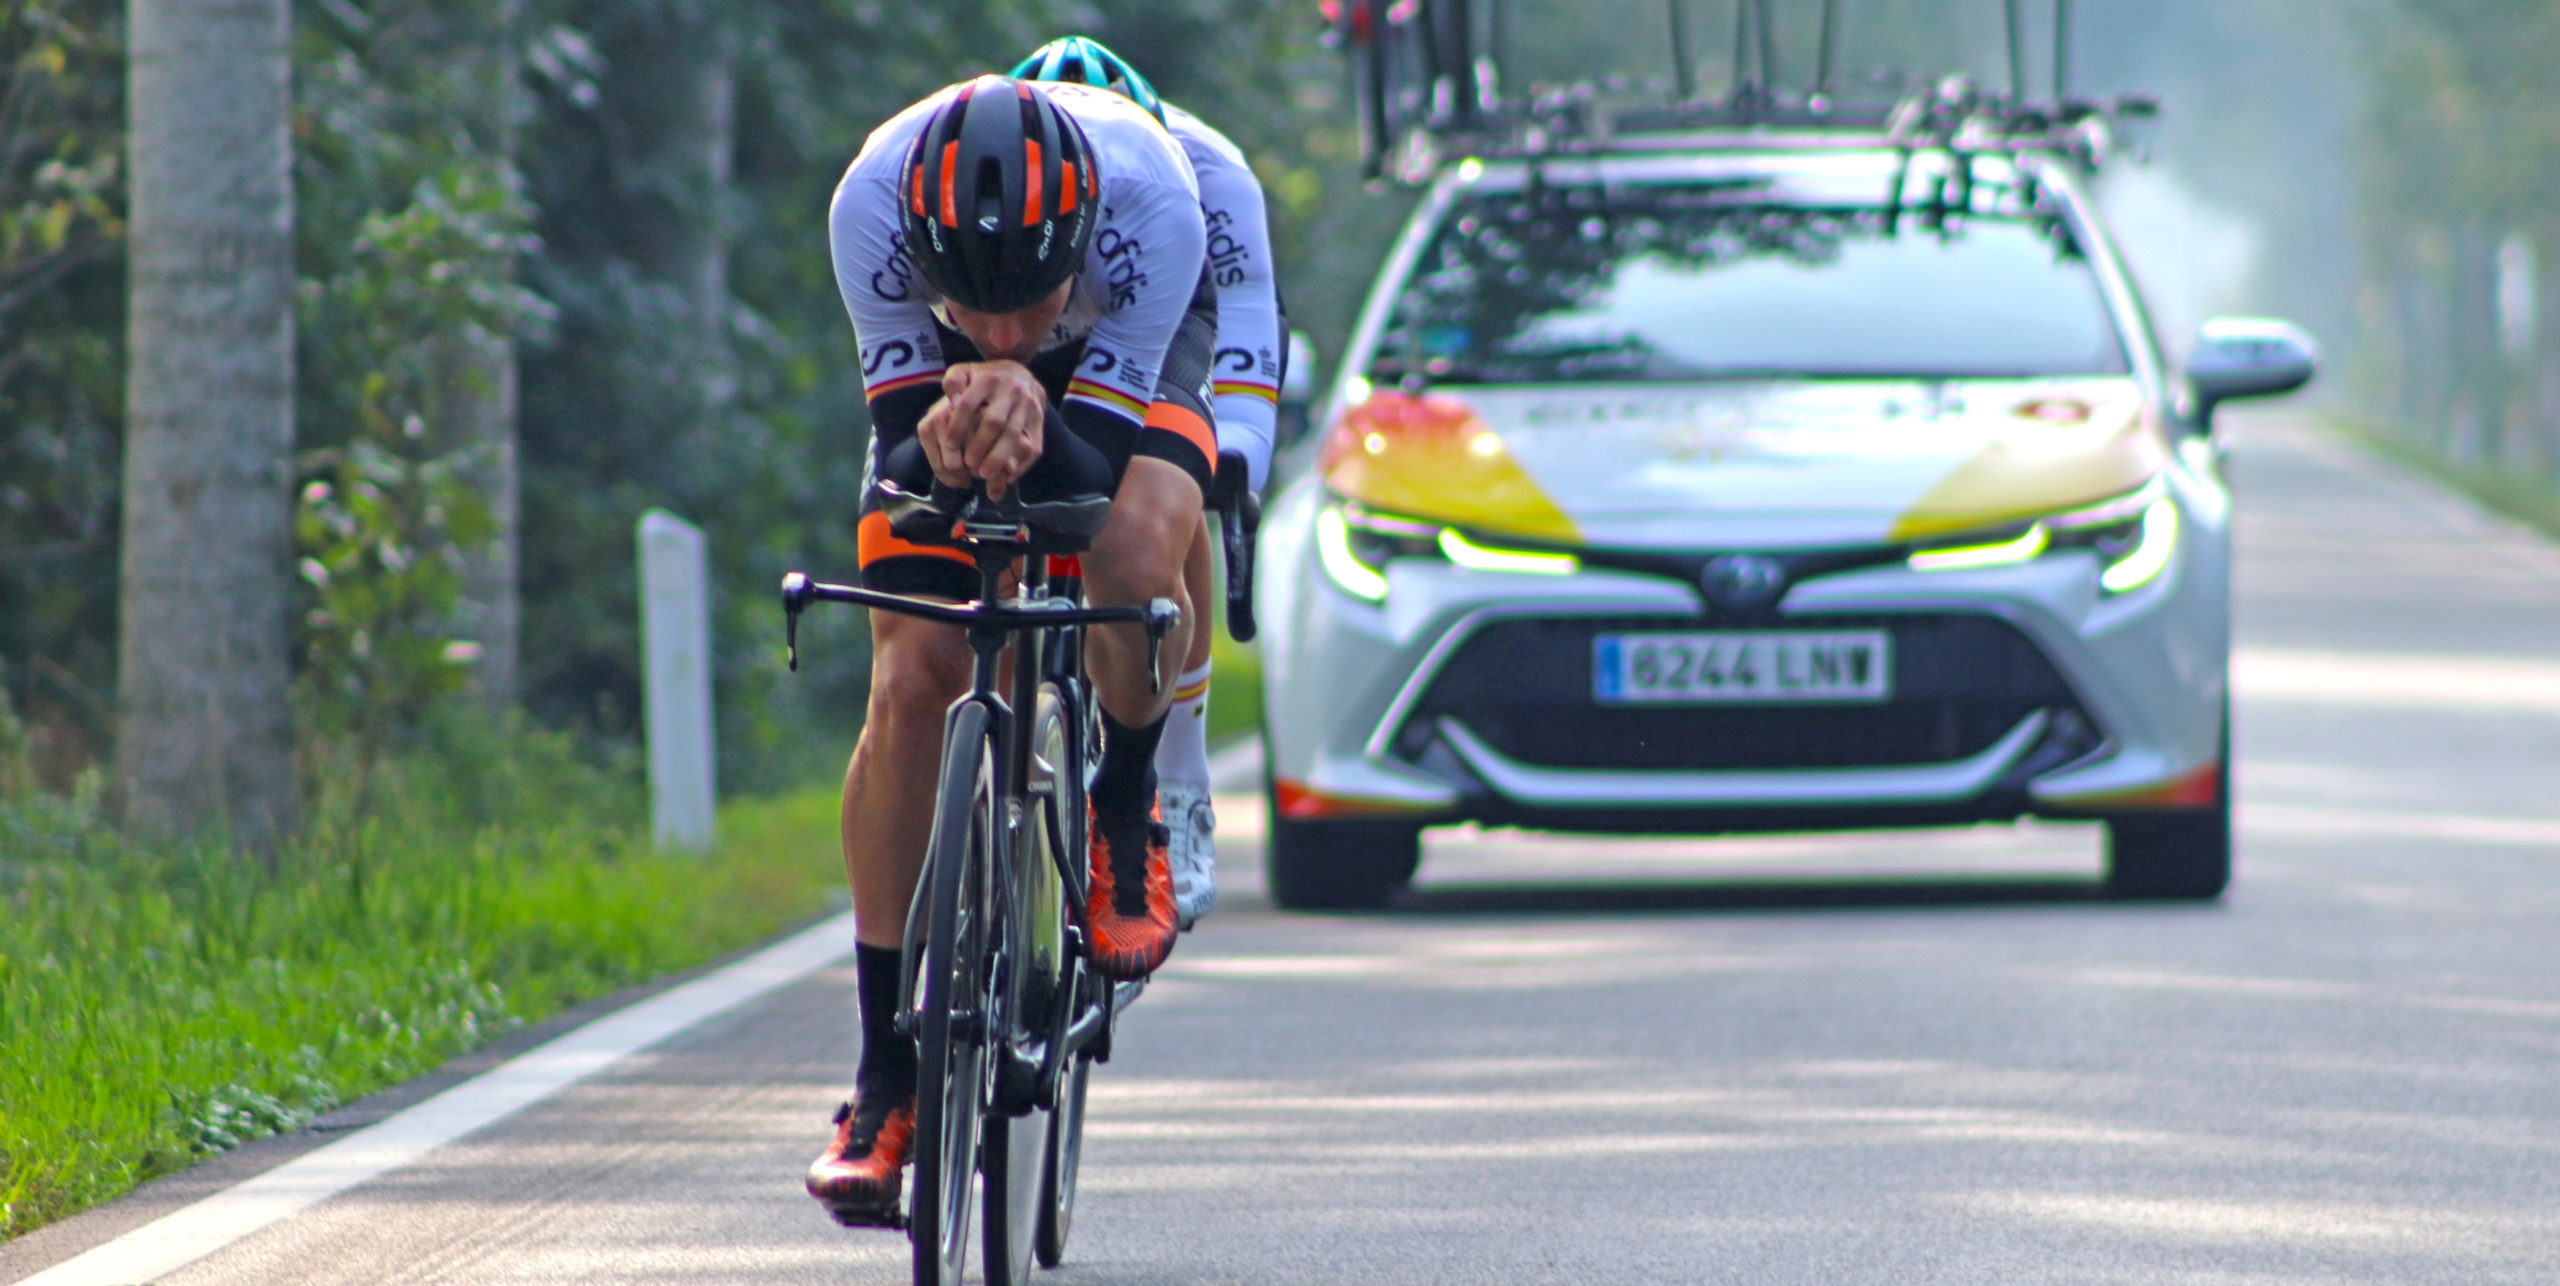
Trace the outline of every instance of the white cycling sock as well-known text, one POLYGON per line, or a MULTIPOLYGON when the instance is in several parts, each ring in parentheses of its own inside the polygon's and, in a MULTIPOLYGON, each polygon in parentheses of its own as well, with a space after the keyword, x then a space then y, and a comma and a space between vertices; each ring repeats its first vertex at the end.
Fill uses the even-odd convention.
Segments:
POLYGON ((1154 761, 1159 782, 1187 784, 1204 791, 1210 788, 1206 726, 1211 666, 1206 664, 1181 675, 1154 761))

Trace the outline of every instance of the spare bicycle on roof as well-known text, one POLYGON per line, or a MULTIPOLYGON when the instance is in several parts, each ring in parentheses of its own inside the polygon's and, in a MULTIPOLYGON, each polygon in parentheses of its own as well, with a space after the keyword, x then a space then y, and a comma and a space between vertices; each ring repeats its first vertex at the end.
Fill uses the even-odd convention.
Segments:
POLYGON ((2039 98, 2030 74, 2024 0, 2002 0, 2008 76, 2005 91, 1986 90, 1967 77, 1888 76, 1881 85, 1843 86, 1838 54, 1844 22, 1839 0, 1819 0, 1811 77, 1794 86, 1786 82, 1772 0, 1735 0, 1727 93, 1710 99, 1700 93, 1696 0, 1662 0, 1669 31, 1670 77, 1650 84, 1613 77, 1515 89, 1507 73, 1513 25, 1508 0, 1323 0, 1329 39, 1352 63, 1364 174, 1419 186, 1453 160, 1804 146, 1926 148, 1958 156, 2030 152, 2066 157, 2094 171, 2115 151, 2124 126, 2157 117, 2157 101, 2144 96, 2084 97, 2071 91, 2071 0, 2050 0, 2049 93, 2039 98))

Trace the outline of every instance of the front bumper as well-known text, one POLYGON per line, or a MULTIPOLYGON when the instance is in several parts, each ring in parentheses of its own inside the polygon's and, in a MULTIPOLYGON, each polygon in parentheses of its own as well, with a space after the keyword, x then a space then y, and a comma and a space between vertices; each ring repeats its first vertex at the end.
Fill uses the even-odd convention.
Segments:
POLYGON ((1424 823, 1468 820, 1541 829, 1702 833, 1958 823, 2036 815, 2066 817, 2199 802, 2199 783, 2219 773, 2228 648, 2228 543, 2218 489, 2182 502, 2186 533, 2162 576, 2124 596, 2101 594, 2094 555, 2072 551, 2010 566, 1925 574, 1895 563, 1801 581, 1782 599, 1769 628, 1883 627, 1896 632, 1899 675, 1895 702, 1862 710, 1774 707, 1629 711, 1589 704, 1588 637, 1597 630, 1711 628, 1696 591, 1668 579, 1589 569, 1567 577, 1476 571, 1410 558, 1389 565, 1387 601, 1374 605, 1338 591, 1311 555, 1313 487, 1295 488, 1275 506, 1264 549, 1265 677, 1270 763, 1287 816, 1402 815, 1424 823))

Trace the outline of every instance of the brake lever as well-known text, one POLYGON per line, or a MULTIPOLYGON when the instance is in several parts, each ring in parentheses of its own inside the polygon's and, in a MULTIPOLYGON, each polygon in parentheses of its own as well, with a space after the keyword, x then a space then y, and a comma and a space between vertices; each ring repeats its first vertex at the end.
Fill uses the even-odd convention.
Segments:
POLYGON ((1147 661, 1151 696, 1160 694, 1162 689, 1162 677, 1160 669, 1161 644, 1166 634, 1181 622, 1180 608, 1168 599, 1157 598, 1150 601, 1146 610, 1145 628, 1148 642, 1147 661))
POLYGON ((1226 562, 1226 589, 1229 634, 1239 643, 1251 643, 1259 631, 1253 604, 1256 535, 1260 517, 1260 498, 1248 490, 1234 498, 1233 505, 1222 514, 1221 533, 1226 562))
POLYGON ((1226 601, 1229 634, 1239 643, 1252 642, 1258 631, 1252 600, 1254 542, 1260 516, 1260 500, 1251 487, 1249 466, 1240 450, 1220 451, 1211 491, 1211 505, 1220 513, 1220 534, 1226 574, 1226 601))

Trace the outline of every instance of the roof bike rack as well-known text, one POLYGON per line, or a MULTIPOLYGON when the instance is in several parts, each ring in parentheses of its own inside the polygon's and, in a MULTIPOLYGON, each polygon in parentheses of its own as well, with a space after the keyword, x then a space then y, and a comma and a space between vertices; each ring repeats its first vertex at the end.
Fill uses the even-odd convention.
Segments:
POLYGON ((1329 44, 1347 54, 1353 73, 1364 177, 1427 184, 1449 158, 1525 159, 1637 151, 1705 151, 1783 148, 1891 149, 1902 153, 1937 152, 1954 157, 1958 192, 1969 196, 1976 156, 2042 154, 2093 172, 2112 159, 2125 126, 2157 117, 2157 100, 2135 94, 2102 100, 2073 95, 2070 82, 2071 0, 2050 0, 2052 36, 2050 97, 2037 99, 2030 84, 2025 0, 2003 0, 2008 80, 2006 93, 1987 93, 1966 76, 1920 77, 1899 73, 1879 78, 1891 95, 1856 99, 1840 92, 1840 0, 1803 0, 1819 6, 1813 76, 1803 90, 1783 86, 1772 0, 1736 0, 1729 89, 1718 99, 1701 97, 1691 0, 1666 0, 1672 78, 1643 85, 1618 75, 1514 91, 1504 77, 1514 34, 1509 0, 1320 0, 1329 44))

